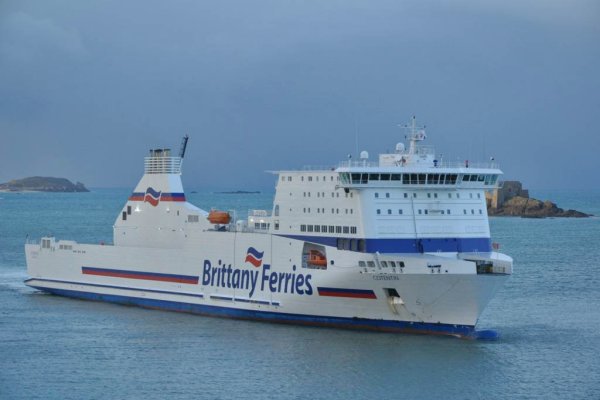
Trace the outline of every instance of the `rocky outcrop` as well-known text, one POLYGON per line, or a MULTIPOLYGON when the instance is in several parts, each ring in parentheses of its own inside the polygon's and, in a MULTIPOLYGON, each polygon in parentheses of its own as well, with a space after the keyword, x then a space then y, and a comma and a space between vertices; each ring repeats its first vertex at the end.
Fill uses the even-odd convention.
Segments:
POLYGON ((82 182, 73 183, 69 180, 64 178, 44 177, 30 177, 25 179, 12 180, 6 183, 0 184, 0 191, 18 192, 25 191, 56 192, 89 192, 82 182))
POLYGON ((562 217, 572 217, 579 218, 592 216, 591 215, 571 209, 567 210, 560 208, 554 203, 550 201, 541 201, 536 199, 517 196, 504 202, 500 208, 488 208, 488 214, 491 216, 517 216, 529 218, 562 217))

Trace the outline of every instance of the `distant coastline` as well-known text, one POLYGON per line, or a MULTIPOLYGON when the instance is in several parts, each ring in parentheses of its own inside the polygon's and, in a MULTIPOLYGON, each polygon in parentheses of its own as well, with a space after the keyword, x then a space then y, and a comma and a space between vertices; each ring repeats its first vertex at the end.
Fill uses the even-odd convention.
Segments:
POLYGON ((258 191, 247 191, 240 190, 236 191, 227 191, 213 192, 216 194, 259 194, 262 192, 258 191))
POLYGON ((83 183, 79 182, 74 183, 65 178, 47 177, 31 177, 12 180, 8 182, 0 184, 0 192, 67 192, 90 192, 83 183))

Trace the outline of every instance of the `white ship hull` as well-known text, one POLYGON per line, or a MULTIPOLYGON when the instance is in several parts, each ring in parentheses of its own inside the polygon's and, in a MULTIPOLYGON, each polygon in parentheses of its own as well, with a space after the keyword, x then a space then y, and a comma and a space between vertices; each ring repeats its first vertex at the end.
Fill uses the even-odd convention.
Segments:
MULTIPOLYGON (((385 271, 377 267, 371 270, 342 265, 325 270, 301 268, 302 241, 253 233, 206 232, 201 241, 204 245, 178 249, 166 249, 77 244, 71 241, 64 250, 55 242, 49 249, 37 244, 26 245, 29 280, 27 285, 52 293, 77 298, 98 300, 207 315, 288 323, 388 331, 443 334, 465 337, 473 336, 476 322, 484 308, 509 275, 505 274, 477 274, 472 262, 458 261, 432 255, 403 256, 406 266, 400 271, 385 271), (249 246, 260 249, 264 254, 261 265, 256 267, 245 260, 249 246), (394 288, 399 297, 389 295, 388 290, 394 288), (443 266, 439 270, 427 266, 432 264, 443 266), (299 275, 304 283, 298 284, 299 275)), ((340 263, 357 266, 357 261, 337 249, 328 249, 331 259, 340 256, 340 263)))

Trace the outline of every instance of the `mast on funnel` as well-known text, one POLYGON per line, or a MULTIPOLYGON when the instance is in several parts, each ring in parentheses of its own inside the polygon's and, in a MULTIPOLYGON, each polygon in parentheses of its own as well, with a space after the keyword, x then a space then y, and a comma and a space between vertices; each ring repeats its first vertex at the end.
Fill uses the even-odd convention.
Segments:
POLYGON ((182 139, 179 155, 180 158, 183 159, 185 154, 186 149, 188 140, 189 140, 189 135, 186 134, 182 139))

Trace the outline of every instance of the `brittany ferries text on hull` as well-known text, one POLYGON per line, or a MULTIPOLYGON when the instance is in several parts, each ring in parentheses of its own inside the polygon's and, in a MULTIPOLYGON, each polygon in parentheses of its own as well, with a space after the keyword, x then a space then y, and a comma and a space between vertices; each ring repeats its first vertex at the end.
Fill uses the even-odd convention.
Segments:
POLYGON ((408 129, 409 149, 399 142, 393 154, 380 154, 377 162, 369 162, 365 153, 359 161, 347 161, 332 169, 279 171, 272 211, 252 210, 246 220, 235 220, 228 211, 205 211, 187 202, 181 180, 181 167, 187 142, 185 137, 179 155, 173 157, 168 149, 151 150, 145 161, 145 173, 114 223, 114 245, 95 245, 43 236, 40 242, 25 245, 29 286, 58 295, 180 311, 205 315, 276 322, 396 332, 428 333, 466 337, 496 336, 492 331, 475 331, 475 324, 487 304, 512 272, 512 259, 492 248, 484 192, 496 187, 501 171, 494 165, 454 165, 436 159, 433 149, 419 144, 427 137, 414 120, 408 129))

